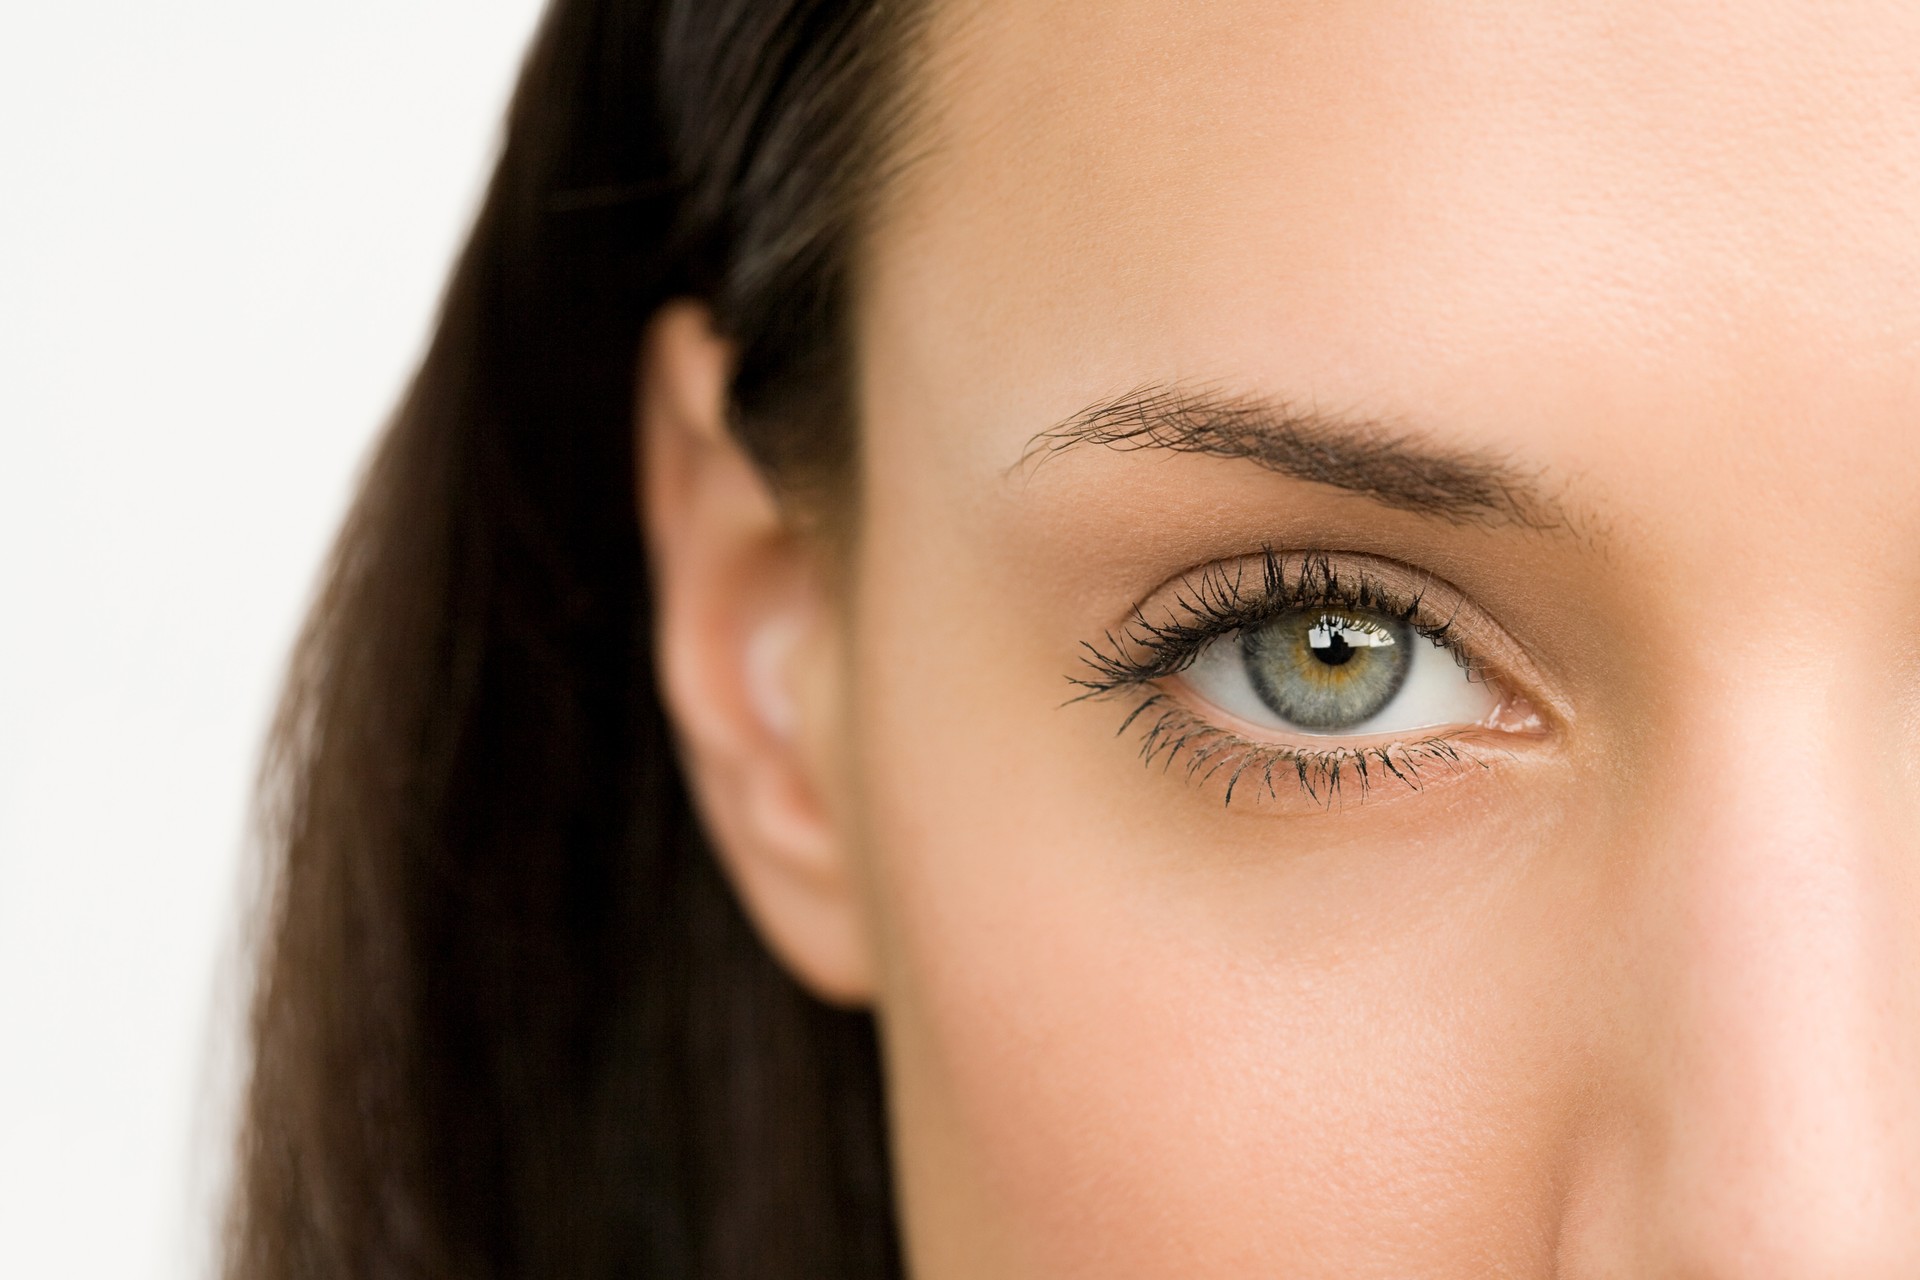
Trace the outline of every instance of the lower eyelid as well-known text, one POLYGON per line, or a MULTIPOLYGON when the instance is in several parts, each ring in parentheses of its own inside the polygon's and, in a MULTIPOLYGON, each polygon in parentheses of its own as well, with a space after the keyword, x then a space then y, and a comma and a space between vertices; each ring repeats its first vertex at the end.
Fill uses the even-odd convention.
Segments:
POLYGON ((1253 792, 1277 801, 1285 787, 1322 806, 1347 795, 1363 799, 1383 782, 1415 793, 1433 782, 1490 768, 1487 750, 1470 727, 1420 737, 1401 736, 1362 742, 1327 739, 1320 745, 1267 742, 1247 737, 1205 719, 1164 689, 1150 689, 1128 716, 1122 728, 1137 728, 1141 736, 1140 756, 1144 763, 1171 772, 1177 763, 1191 784, 1219 783, 1224 804, 1253 792))
POLYGON ((1341 748, 1368 749, 1450 735, 1505 734, 1515 731, 1493 722, 1491 714, 1487 721, 1433 723, 1383 731, 1340 733, 1317 733, 1254 724, 1219 708, 1192 689, 1183 678, 1176 676, 1157 683, 1161 692, 1197 720, 1230 737, 1255 747, 1309 751, 1322 751, 1341 748))

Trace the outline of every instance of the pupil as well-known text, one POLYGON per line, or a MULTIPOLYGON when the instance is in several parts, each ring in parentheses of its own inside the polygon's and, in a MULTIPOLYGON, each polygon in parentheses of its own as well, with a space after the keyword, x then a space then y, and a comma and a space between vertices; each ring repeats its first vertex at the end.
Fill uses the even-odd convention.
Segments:
POLYGON ((1311 649, 1313 654, 1324 665, 1336 667, 1343 665, 1353 656, 1355 649, 1345 639, 1343 634, 1335 633, 1328 644, 1311 649))

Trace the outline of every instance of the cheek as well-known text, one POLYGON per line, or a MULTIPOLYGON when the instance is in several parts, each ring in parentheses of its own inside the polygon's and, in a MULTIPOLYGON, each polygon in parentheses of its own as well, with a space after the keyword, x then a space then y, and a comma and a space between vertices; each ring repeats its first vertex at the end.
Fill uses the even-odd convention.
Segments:
POLYGON ((1558 1173, 1545 1153, 1564 1148, 1568 1110, 1558 1094, 1538 952, 1522 886, 1463 903, 1454 863, 1352 844, 1327 857, 1285 845, 1321 818, 1290 826, 1193 803, 1176 779, 1143 771, 1100 718, 1061 711, 1063 669, 1023 654, 1020 630, 993 619, 1031 614, 944 572, 937 592, 876 564, 887 607, 862 620, 855 720, 863 824, 884 957, 881 1005, 903 1189, 917 1275, 1261 1277, 1314 1263, 1354 1275, 1358 1241, 1372 1267, 1435 1275, 1439 1263, 1470 1273, 1545 1250, 1558 1173))

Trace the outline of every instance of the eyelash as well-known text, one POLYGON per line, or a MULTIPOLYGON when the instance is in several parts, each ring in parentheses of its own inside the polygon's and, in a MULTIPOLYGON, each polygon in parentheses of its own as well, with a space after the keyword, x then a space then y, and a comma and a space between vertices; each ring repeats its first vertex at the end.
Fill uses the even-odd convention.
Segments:
POLYGON ((1290 776, 1309 799, 1329 808, 1352 786, 1363 798, 1375 782, 1389 777, 1416 791, 1426 782, 1425 771, 1488 767, 1458 730, 1411 741, 1353 747, 1308 748, 1255 741, 1211 723, 1157 685, 1186 669, 1212 640, 1234 631, 1255 627, 1286 611, 1310 608, 1378 614, 1404 622, 1421 636, 1447 649, 1472 680, 1486 678, 1479 660, 1458 635, 1453 614, 1437 616, 1421 589, 1405 590, 1358 566, 1344 569, 1327 553, 1301 555, 1291 575, 1287 557, 1266 546, 1259 555, 1260 583, 1248 589, 1246 560, 1234 567, 1210 566, 1172 600, 1165 619, 1155 621, 1137 606, 1126 629, 1082 646, 1086 673, 1069 678, 1080 691, 1070 702, 1146 694, 1124 719, 1117 733, 1142 725, 1141 757, 1146 764, 1183 762, 1190 781, 1202 782, 1226 771, 1225 802, 1229 804, 1244 781, 1254 783, 1272 799, 1278 799, 1277 786, 1290 776))

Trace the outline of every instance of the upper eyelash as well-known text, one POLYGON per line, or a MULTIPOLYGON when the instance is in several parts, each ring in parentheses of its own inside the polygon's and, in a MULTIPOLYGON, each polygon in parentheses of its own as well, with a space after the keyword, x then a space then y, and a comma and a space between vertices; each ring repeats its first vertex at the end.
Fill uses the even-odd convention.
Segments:
POLYGON ((1125 629, 1105 635, 1103 644, 1083 642, 1084 673, 1069 678, 1082 691, 1075 700, 1095 697, 1159 680, 1184 670, 1212 640, 1230 632, 1257 626, 1288 610, 1323 609, 1375 613, 1408 623, 1418 634, 1443 647, 1476 679, 1480 673, 1480 662, 1456 634, 1454 612, 1439 617, 1428 604, 1426 589, 1404 590, 1359 566, 1344 569, 1326 552, 1298 556, 1298 568, 1289 574, 1288 558, 1268 546, 1259 555, 1260 582, 1248 590, 1245 560, 1233 567, 1211 566, 1183 587, 1168 607, 1168 616, 1156 621, 1137 605, 1125 629))

